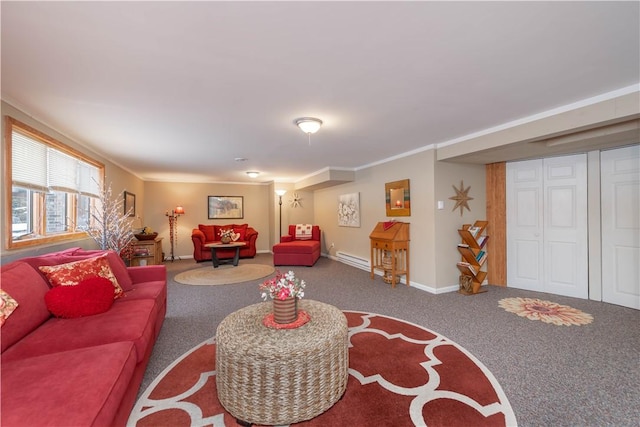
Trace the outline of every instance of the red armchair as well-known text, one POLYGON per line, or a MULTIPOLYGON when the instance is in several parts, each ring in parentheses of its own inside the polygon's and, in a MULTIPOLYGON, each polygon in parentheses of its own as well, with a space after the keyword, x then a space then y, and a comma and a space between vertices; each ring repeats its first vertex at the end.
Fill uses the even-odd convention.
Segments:
POLYGON ((273 246, 274 266, 285 265, 300 266, 313 266, 320 256, 321 244, 321 231, 318 225, 312 226, 310 238, 302 239, 296 237, 296 225, 289 225, 289 234, 280 237, 280 243, 273 246))
MULTIPOLYGON (((198 228, 192 231, 192 239, 194 247, 194 258, 196 262, 211 261, 211 249, 204 245, 220 240, 220 230, 225 230, 233 227, 234 232, 241 234, 238 240, 247 244, 239 250, 239 254, 240 258, 253 258, 256 254, 256 241, 258 237, 258 233, 254 228, 250 227, 246 224, 211 225, 199 224, 198 228)), ((219 259, 226 259, 233 258, 235 254, 236 249, 218 249, 216 253, 219 259)))

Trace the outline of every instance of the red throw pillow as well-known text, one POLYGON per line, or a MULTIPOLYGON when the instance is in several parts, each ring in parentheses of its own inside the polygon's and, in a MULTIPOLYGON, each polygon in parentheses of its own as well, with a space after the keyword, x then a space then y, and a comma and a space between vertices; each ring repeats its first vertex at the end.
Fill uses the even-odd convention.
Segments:
POLYGON ((113 273, 107 259, 107 252, 99 256, 66 263, 53 266, 41 266, 39 268, 53 287, 75 285, 85 279, 96 276, 104 277, 109 279, 115 289, 115 294, 114 298, 119 298, 124 296, 124 292, 113 273))
POLYGON ((47 308, 54 316, 62 318, 75 318, 99 314, 108 311, 112 306, 114 299, 114 288, 112 282, 104 277, 95 276, 83 280, 75 286, 58 286, 51 289, 45 294, 45 301, 47 308))
POLYGON ((239 238, 235 240, 242 242, 246 240, 246 235, 247 225, 245 224, 246 225, 234 226, 233 229, 234 233, 235 233, 239 234, 239 238))

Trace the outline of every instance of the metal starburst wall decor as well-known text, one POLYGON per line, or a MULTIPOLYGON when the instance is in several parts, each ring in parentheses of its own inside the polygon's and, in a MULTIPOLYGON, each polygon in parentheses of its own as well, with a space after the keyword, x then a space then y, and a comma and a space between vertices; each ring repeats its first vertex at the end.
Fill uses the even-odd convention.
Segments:
POLYGON ((453 184, 452 186, 456 193, 456 195, 448 199, 456 201, 456 203, 452 211, 452 212, 459 208, 461 217, 463 214, 463 209, 465 208, 470 211, 468 204, 468 200, 473 200, 473 198, 468 196, 470 190, 470 186, 465 189, 464 186, 463 181, 461 181, 460 190, 453 184))

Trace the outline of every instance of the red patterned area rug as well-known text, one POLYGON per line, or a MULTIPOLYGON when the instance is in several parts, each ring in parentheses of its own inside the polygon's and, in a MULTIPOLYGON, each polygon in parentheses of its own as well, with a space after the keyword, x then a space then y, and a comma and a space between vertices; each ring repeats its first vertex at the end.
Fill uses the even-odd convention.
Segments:
MULTIPOLYGON (((333 407, 313 419, 293 425, 298 426, 468 426, 513 426, 517 424, 512 408, 501 387, 489 370, 465 349, 443 336, 415 324, 376 314, 345 311, 349 328, 349 378, 345 394, 333 407)), ((218 400, 215 381, 215 337, 186 353, 163 372, 142 395, 131 413, 128 426, 205 426, 224 427, 237 426, 235 418, 224 410, 218 400)))

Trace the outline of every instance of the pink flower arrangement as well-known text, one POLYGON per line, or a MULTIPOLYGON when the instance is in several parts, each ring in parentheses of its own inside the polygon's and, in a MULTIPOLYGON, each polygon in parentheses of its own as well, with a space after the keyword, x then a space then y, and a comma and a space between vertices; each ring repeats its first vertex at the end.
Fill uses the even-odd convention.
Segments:
POLYGON ((262 292, 261 296, 266 301, 268 297, 273 299, 284 300, 291 297, 301 299, 304 295, 305 281, 296 278, 293 271, 289 271, 285 274, 283 274, 278 270, 275 277, 267 280, 262 283, 259 288, 262 292))

